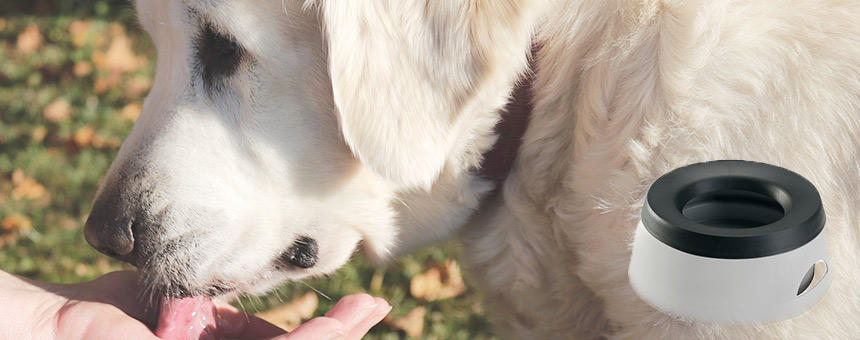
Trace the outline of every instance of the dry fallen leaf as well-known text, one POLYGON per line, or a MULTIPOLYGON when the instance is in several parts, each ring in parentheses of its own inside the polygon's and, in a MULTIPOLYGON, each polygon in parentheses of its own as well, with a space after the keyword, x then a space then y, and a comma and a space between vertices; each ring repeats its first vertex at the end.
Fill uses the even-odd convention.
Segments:
POLYGON ((91 274, 92 272, 92 267, 85 265, 87 264, 81 263, 77 263, 74 267, 74 273, 79 276, 87 276, 91 274))
POLYGON ((58 223, 58 226, 63 230, 73 230, 78 228, 78 223, 74 218, 67 216, 63 216, 58 223))
POLYGON ((7 244, 13 243, 18 239, 20 235, 29 232, 32 228, 32 222, 28 217, 18 214, 11 214, 4 218, 0 223, 0 248, 3 248, 7 244))
POLYGON ((92 64, 86 61, 79 61, 74 64, 73 69, 73 74, 78 77, 82 77, 88 75, 93 72, 93 68, 92 64))
POLYGON ((122 108, 120 112, 120 116, 123 120, 127 121, 132 122, 136 121, 140 115, 142 108, 140 104, 136 103, 131 103, 126 105, 122 108))
POLYGON ((41 46, 42 42, 42 36, 39 30, 39 27, 35 25, 31 25, 18 35, 17 42, 16 46, 18 51, 23 54, 28 54, 33 52, 41 46))
POLYGON ((121 23, 117 22, 111 22, 108 27, 110 35, 113 36, 121 35, 125 34, 125 29, 123 25, 121 23))
POLYGON ((433 267, 427 270, 427 271, 412 278, 410 282, 410 292, 413 297, 427 301, 430 299, 430 295, 436 295, 442 288, 442 281, 441 274, 438 268, 433 267))
POLYGON ((7 216, 0 222, 0 226, 4 232, 9 233, 17 232, 18 233, 26 233, 32 229, 32 223, 30 219, 23 215, 14 213, 7 216))
POLYGON ((410 292, 413 297, 425 301, 431 301, 449 298, 460 295, 465 292, 466 287, 458 266, 456 262, 452 260, 446 260, 444 264, 433 265, 424 273, 417 275, 410 280, 410 292))
POLYGON ((106 273, 112 270, 108 261, 108 260, 103 257, 99 257, 96 261, 95 267, 101 275, 102 274, 106 273))
POLYGON ((75 20, 70 23, 69 27, 69 31, 71 38, 72 44, 76 47, 81 47, 87 43, 88 37, 90 29, 92 25, 90 21, 82 20, 75 20))
POLYGON ((311 319, 318 305, 318 296, 313 292, 308 292, 283 306, 255 314, 257 316, 277 326, 289 331, 293 330, 300 325, 303 320, 311 319))
POLYGON ((121 139, 118 137, 112 137, 104 138, 97 134, 92 137, 92 146, 98 149, 113 148, 118 148, 121 144, 121 139))
POLYGON ((125 88, 125 95, 130 98, 137 98, 149 91, 152 86, 152 81, 149 77, 143 76, 138 76, 133 78, 126 81, 124 88, 125 88))
POLYGON ((15 200, 20 200, 24 199, 31 200, 36 200, 48 197, 46 188, 28 176, 20 169, 13 170, 12 179, 13 187, 11 196, 15 200))
POLYGON ((108 78, 100 77, 98 77, 95 81, 93 87, 93 91, 96 95, 100 95, 105 93, 111 86, 111 85, 108 78))
POLYGON ((33 142, 40 143, 43 141, 47 134, 47 128, 43 126, 38 126, 33 129, 31 133, 31 139, 33 142))
POLYGON ((95 130, 90 126, 85 126, 80 129, 74 134, 73 139, 74 143, 79 147, 84 147, 89 146, 92 142, 95 134, 95 130))
POLYGON ((106 52, 100 51, 94 51, 91 57, 97 69, 107 71, 114 73, 123 73, 133 71, 146 64, 147 60, 145 56, 137 56, 131 48, 131 40, 125 33, 121 26, 112 24, 111 27, 111 42, 106 52))
POLYGON ((108 89, 116 87, 120 84, 121 78, 121 73, 117 72, 112 72, 105 76, 100 76, 96 77, 94 84, 94 90, 95 94, 100 95, 106 92, 108 89))
POLYGON ((405 316, 396 319, 388 323, 389 326, 395 329, 402 330, 409 336, 414 338, 418 338, 422 335, 424 326, 424 319, 427 312, 426 308, 419 306, 409 311, 405 316))
POLYGON ((63 121, 67 119, 71 116, 73 112, 71 107, 65 99, 59 98, 53 102, 46 106, 43 112, 43 115, 46 120, 57 123, 63 121))

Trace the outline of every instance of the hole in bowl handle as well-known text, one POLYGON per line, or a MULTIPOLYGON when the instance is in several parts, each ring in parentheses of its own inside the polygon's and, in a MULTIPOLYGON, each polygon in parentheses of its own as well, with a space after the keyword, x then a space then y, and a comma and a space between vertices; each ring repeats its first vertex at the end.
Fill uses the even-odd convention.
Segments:
POLYGON ((801 280, 797 293, 797 296, 800 296, 813 289, 814 289, 827 273, 828 267, 824 260, 819 260, 812 265, 804 276, 801 280))

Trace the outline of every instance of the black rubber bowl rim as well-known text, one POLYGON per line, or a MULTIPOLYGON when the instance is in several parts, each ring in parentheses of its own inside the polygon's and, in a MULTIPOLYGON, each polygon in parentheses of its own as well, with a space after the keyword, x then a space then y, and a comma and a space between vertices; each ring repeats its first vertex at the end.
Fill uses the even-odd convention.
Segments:
POLYGON ((648 191, 642 211, 642 223, 649 232, 660 241, 683 252, 706 257, 733 259, 763 257, 782 253, 796 249, 814 239, 824 229, 825 215, 819 194, 813 184, 795 172, 769 164, 738 160, 722 160, 693 164, 673 170, 657 179, 648 191), (688 218, 682 214, 683 205, 691 199, 697 185, 717 182, 721 189, 735 189, 751 191, 764 194, 775 200, 782 206, 784 213, 783 217, 771 223, 749 228, 735 228, 702 224, 688 218))

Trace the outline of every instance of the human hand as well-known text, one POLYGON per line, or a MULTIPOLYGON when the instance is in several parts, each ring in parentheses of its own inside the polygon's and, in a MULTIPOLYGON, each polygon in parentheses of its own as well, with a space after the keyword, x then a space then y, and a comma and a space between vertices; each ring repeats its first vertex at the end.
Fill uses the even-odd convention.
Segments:
MULTIPOLYGON (((91 282, 64 285, 31 281, 0 271, 0 301, 5 302, 0 307, 0 332, 13 338, 54 339, 116 339, 119 335, 128 340, 158 340, 151 330, 156 325, 157 311, 145 309, 136 299, 138 293, 137 274, 129 271, 109 273, 91 282)), ((210 339, 263 339, 275 337, 280 340, 327 339, 359 339, 386 315, 391 308, 383 299, 363 294, 356 294, 342 298, 326 316, 310 320, 289 334, 278 328, 258 318, 247 315, 224 303, 217 303, 213 313, 218 326, 205 335, 210 339)))
POLYGON ((271 340, 299 340, 314 339, 327 340, 331 339, 346 340, 357 340, 362 338, 374 325, 378 323, 393 309, 384 299, 364 294, 353 294, 341 298, 333 308, 322 317, 317 317, 306 322, 288 334, 277 337, 271 340))
POLYGON ((130 340, 145 339, 157 339, 146 325, 152 325, 155 320, 135 298, 137 293, 136 274, 132 272, 116 272, 110 273, 90 282, 65 285, 32 281, 0 271, 0 301, 4 301, 4 305, 0 305, 0 333, 8 334, 12 338, 37 339, 103 339, 116 338, 117 333, 130 340))
POLYGON ((244 314, 228 304, 213 303, 206 298, 183 298, 172 301, 167 305, 163 305, 156 335, 168 340, 207 339, 205 340, 230 338, 249 339, 292 340, 322 339, 358 340, 387 315, 391 308, 385 300, 365 294, 353 294, 343 298, 323 317, 314 318, 286 335, 282 330, 254 317, 244 314))

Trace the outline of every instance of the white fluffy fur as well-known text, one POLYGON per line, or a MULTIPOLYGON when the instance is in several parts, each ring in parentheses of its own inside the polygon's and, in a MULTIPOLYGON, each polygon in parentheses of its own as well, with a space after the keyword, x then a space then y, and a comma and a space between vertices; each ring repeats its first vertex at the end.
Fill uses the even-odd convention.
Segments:
POLYGON ((242 283, 242 290, 256 293, 280 281, 329 272, 344 263, 360 238, 373 258, 384 259, 448 237, 472 215, 490 184, 469 173, 493 142, 492 128, 519 74, 523 71, 533 37, 542 47, 536 58, 535 107, 517 162, 500 195, 490 198, 462 233, 469 268, 481 285, 501 335, 512 338, 717 339, 847 339, 860 337, 860 92, 860 5, 855 1, 632 1, 319 1, 314 2, 233 0, 209 2, 138 1, 141 21, 160 50, 156 83, 140 119, 107 177, 106 187, 117 182, 125 168, 143 167, 151 174, 140 179, 158 198, 152 208, 167 212, 162 242, 192 233, 197 243, 165 256, 148 272, 154 282, 174 280, 200 285, 215 279, 242 283), (646 305, 632 292, 626 276, 632 234, 647 186, 666 171, 694 162, 714 159, 749 159, 785 166, 809 178, 822 194, 828 218, 826 231, 832 250, 833 284, 823 301, 806 314, 784 322, 752 326, 704 324, 677 320, 646 305), (256 60, 232 77, 226 94, 207 99, 189 72, 189 45, 195 24, 184 15, 189 5, 237 38, 256 60), (272 269, 271 260, 298 235, 312 235, 321 245, 320 263, 312 269, 286 273, 272 269))
POLYGON ((150 285, 181 285, 200 290, 215 282, 225 282, 242 292, 259 293, 280 282, 329 273, 344 264, 360 241, 368 257, 379 261, 446 238, 469 218, 491 185, 466 171, 479 165, 481 152, 491 147, 498 109, 505 104, 513 83, 525 67, 537 9, 514 1, 483 4, 418 5, 411 2, 346 2, 153 0, 136 2, 141 24, 151 36, 159 52, 156 79, 141 116, 106 177, 101 193, 119 191, 123 197, 139 197, 140 217, 158 218, 156 223, 135 240, 157 250, 139 266, 150 285), (224 81, 222 90, 209 92, 195 68, 195 38, 207 22, 249 51, 236 73, 224 81), (315 239, 320 247, 319 261, 311 269, 276 269, 275 258, 302 235, 315 239), (502 39, 510 44, 496 45, 494 39, 502 39))
POLYGON ((324 1, 320 4, 329 44, 329 61, 335 101, 344 138, 358 157, 368 166, 401 187, 430 189, 446 165, 457 173, 465 170, 464 165, 474 165, 481 150, 490 145, 486 140, 496 122, 496 112, 506 101, 511 85, 525 65, 526 55, 521 52, 531 43, 531 28, 537 13, 526 1, 503 0, 490 2, 352 1, 324 1))
POLYGON ((498 293, 489 297, 515 308, 502 312, 500 325, 520 338, 558 338, 560 334, 621 339, 847 339, 860 337, 860 214, 856 211, 860 204, 860 129, 860 25, 855 19, 860 13, 860 6, 855 1, 607 1, 571 1, 553 9, 539 39, 545 44, 538 57, 535 108, 514 172, 505 185, 504 203, 489 213, 496 220, 468 238, 472 261, 484 283, 498 293), (834 281, 825 299, 809 312, 792 320, 757 326, 718 325, 680 321, 657 311, 642 302, 631 289, 626 276, 630 253, 629 246, 645 192, 654 179, 675 167, 712 159, 743 159, 763 161, 793 169, 811 180, 821 192, 828 217, 826 232, 832 248, 834 281), (512 281, 518 283, 513 291, 505 291, 512 281))
POLYGON ((394 188, 355 159, 340 136, 332 100, 322 33, 315 15, 301 9, 302 3, 273 1, 203 1, 152 0, 136 2, 141 24, 151 35, 159 53, 154 87, 146 100, 142 114, 107 175, 102 191, 121 190, 144 196, 139 204, 148 216, 160 216, 154 230, 136 238, 136 242, 150 243, 158 251, 139 267, 152 285, 182 284, 194 290, 219 281, 235 287, 241 292, 260 293, 279 282, 332 272, 348 260, 361 239, 371 255, 386 257, 396 237, 395 213, 391 206, 394 188), (225 81, 223 90, 208 94, 194 70, 193 40, 206 21, 236 39, 249 53, 237 72, 225 81), (319 245, 319 262, 309 269, 277 270, 273 261, 300 236, 312 237, 319 245))

